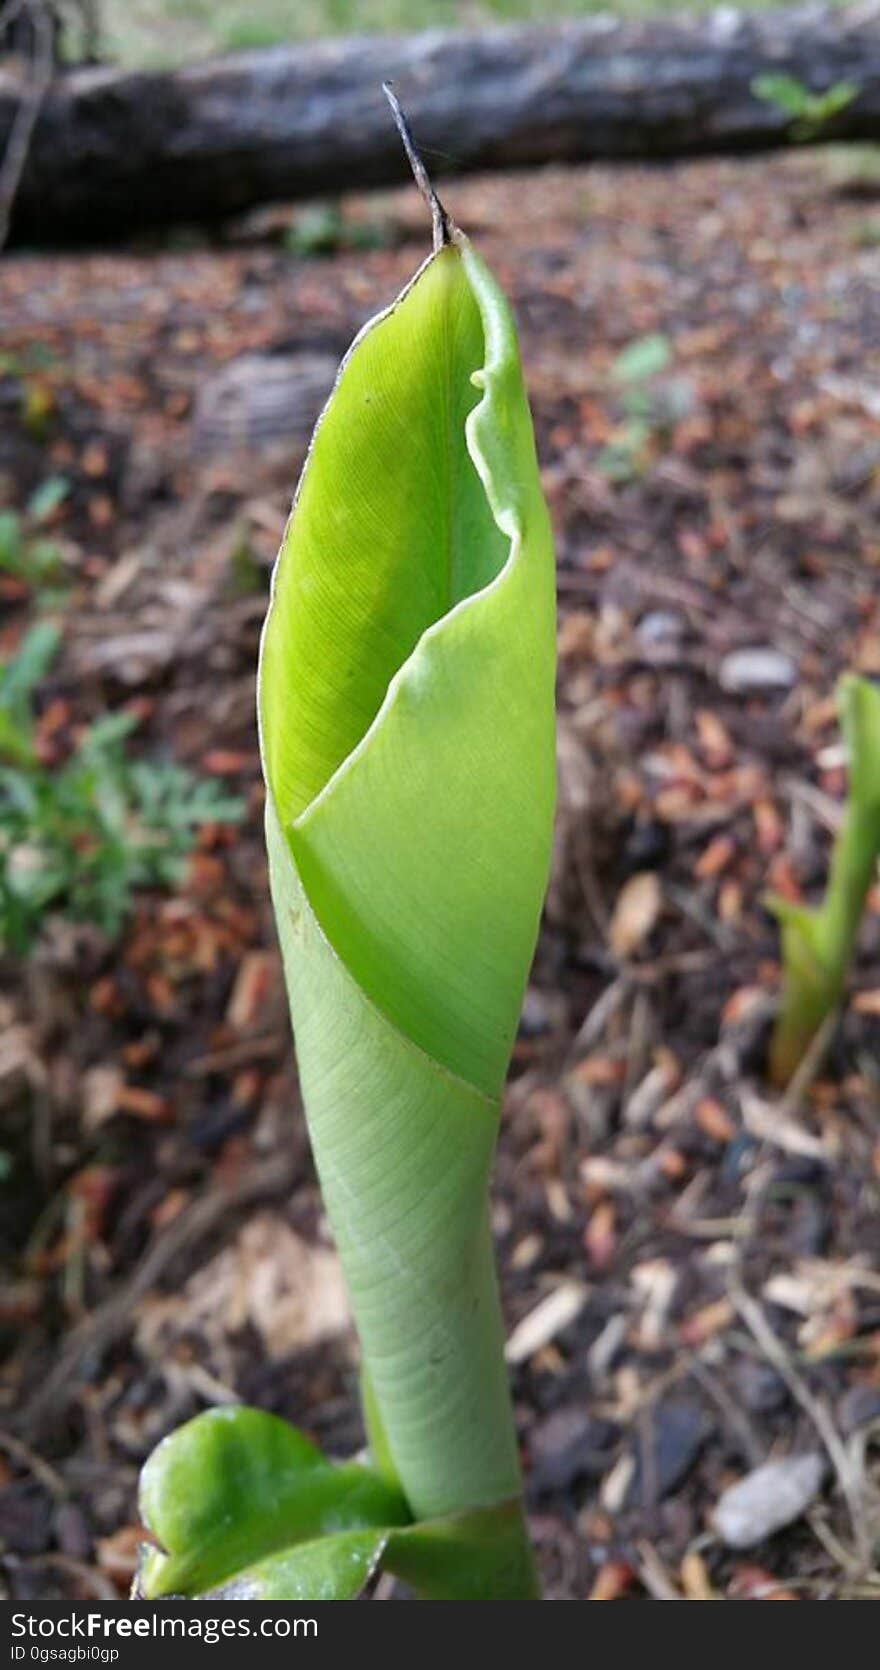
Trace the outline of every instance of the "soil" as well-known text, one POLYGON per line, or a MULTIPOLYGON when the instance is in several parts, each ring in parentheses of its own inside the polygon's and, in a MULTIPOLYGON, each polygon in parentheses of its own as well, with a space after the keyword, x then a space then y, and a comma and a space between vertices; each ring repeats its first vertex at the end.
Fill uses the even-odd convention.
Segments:
MULTIPOLYGON (((548 1598, 852 1598, 880 1594, 877 1436, 880 1429, 880 889, 871 898, 845 1009, 826 1051, 783 1098, 766 1081, 766 1045, 779 983, 779 939, 766 897, 817 898, 846 785, 833 693, 844 669, 880 676, 880 204, 845 192, 820 153, 653 169, 551 171, 455 185, 449 205, 497 271, 517 310, 560 566, 560 793, 556 864, 510 1078, 495 1184, 495 1221, 531 1519, 548 1598), (711 1517, 725 1487, 764 1461, 821 1453, 825 1484, 799 1519, 745 1551, 726 1546, 711 1517), (669 361, 633 393, 613 372, 626 345, 660 332, 669 361)), ((137 714, 136 748, 218 776, 247 802, 242 826, 205 830, 178 893, 141 897, 117 944, 87 926, 52 920, 26 965, 2 965, 0 1084, 5 1165, 0 1244, 13 1272, 0 1299, 0 1565, 8 1599, 120 1595, 136 1558, 138 1467, 160 1436, 207 1404, 240 1398, 285 1415, 340 1457, 362 1443, 353 1340, 304 1129, 265 877, 253 673, 268 580, 322 381, 363 320, 393 296, 426 252, 422 206, 410 191, 343 204, 344 248, 308 259, 278 242, 289 212, 254 217, 227 237, 77 256, 15 255, 0 265, 0 492, 18 506, 49 472, 71 483, 54 525, 69 576, 63 653, 40 698, 40 745, 58 760, 96 714, 125 707, 137 714), (210 402, 215 379, 244 357, 265 355, 317 369, 312 410, 281 420, 210 402)), ((11 652, 34 611, 27 587, 2 581, 0 651, 11 652)))

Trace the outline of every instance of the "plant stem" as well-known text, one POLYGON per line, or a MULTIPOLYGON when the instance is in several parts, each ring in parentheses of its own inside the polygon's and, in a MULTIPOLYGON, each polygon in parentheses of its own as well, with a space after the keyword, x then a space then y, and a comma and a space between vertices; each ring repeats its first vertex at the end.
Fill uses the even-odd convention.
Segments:
MULTIPOLYGON (((521 1478, 504 1350, 504 1336, 489 1220, 488 1185, 499 1120, 498 1103, 433 1063, 376 1010, 364 1008, 362 995, 324 937, 307 902, 270 802, 267 819, 270 874, 295 1031, 299 1069, 317 1168, 347 1282, 368 1376, 371 1427, 385 1436, 379 1452, 384 1467, 390 1458, 416 1520, 423 1521, 509 1504, 521 1498, 521 1478)), ((520 1516, 521 1557, 512 1563, 519 1598, 535 1598, 536 1585, 524 1524, 520 1516)))
POLYGON ((880 844, 880 690, 865 680, 850 677, 841 682, 839 697, 842 725, 849 749, 851 785, 844 821, 833 850, 826 894, 819 910, 809 910, 780 899, 772 902, 781 922, 785 976, 783 1004, 771 1044, 770 1071, 774 1084, 785 1086, 825 1017, 840 1005, 867 895, 874 879, 880 844))

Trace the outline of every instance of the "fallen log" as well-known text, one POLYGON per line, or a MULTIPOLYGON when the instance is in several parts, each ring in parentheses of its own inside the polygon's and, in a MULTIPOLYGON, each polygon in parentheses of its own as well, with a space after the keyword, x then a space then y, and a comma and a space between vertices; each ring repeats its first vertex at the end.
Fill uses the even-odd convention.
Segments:
MULTIPOLYGON (((12 237, 44 244, 75 239, 108 239, 149 225, 216 221, 259 204, 395 183, 406 177, 406 165, 379 83, 393 78, 425 154, 436 175, 594 159, 621 161, 749 151, 786 143, 789 118, 750 90, 757 75, 787 73, 817 93, 845 80, 858 86, 857 96, 821 136, 880 140, 880 3, 871 3, 843 11, 816 5, 746 16, 727 9, 710 15, 631 21, 602 16, 548 26, 333 40, 232 55, 165 73, 128 73, 105 67, 76 70, 56 79, 42 106, 14 207, 12 237)), ((0 149, 9 133, 18 97, 14 76, 0 71, 0 149)))

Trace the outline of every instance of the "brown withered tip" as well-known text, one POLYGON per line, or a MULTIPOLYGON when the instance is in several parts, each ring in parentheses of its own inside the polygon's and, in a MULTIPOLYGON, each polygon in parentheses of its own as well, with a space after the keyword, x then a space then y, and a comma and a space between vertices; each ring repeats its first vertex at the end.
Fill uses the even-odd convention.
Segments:
POLYGON ((415 182, 431 213, 433 234, 433 244, 435 252, 452 242, 453 224, 433 186, 413 136, 410 125, 390 82, 384 81, 381 86, 391 109, 415 182))

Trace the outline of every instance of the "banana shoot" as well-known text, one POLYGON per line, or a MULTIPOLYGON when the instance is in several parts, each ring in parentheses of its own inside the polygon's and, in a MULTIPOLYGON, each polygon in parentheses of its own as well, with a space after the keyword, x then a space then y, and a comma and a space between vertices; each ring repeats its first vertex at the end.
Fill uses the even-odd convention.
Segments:
POLYGON ((844 820, 834 846, 826 895, 820 907, 812 909, 775 897, 770 903, 781 924, 784 974, 783 1000, 770 1049, 770 1071, 776 1085, 786 1085, 824 1022, 840 1005, 864 907, 880 854, 880 689, 865 678, 850 676, 842 679, 837 698, 849 760, 850 786, 844 820))
POLYGON ((400 296, 356 337, 313 439, 275 571, 259 672, 259 721, 266 782, 270 875, 309 1133, 361 1340, 371 1468, 332 1468, 296 1433, 253 1411, 211 1411, 165 1441, 145 1468, 142 1509, 165 1551, 148 1554, 141 1581, 145 1593, 223 1593, 270 1599, 356 1593, 380 1559, 427 1595, 531 1598, 537 1592, 520 1508, 521 1486, 489 1222, 489 1183, 503 1089, 548 876, 555 787, 554 740, 555 605, 553 552, 511 311, 491 271, 434 200, 436 248, 400 296), (259 1501, 262 1476, 285 1481, 275 1516, 259 1501))

